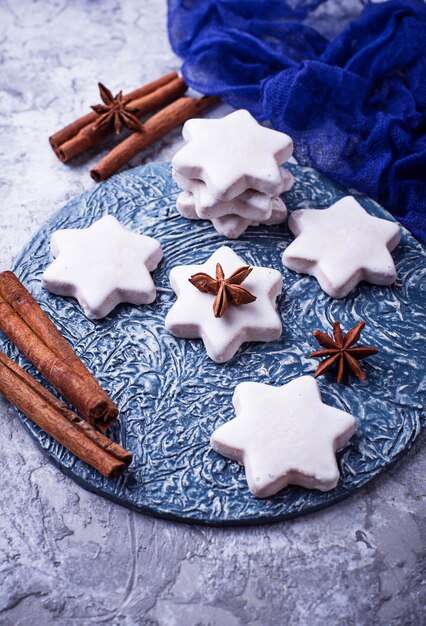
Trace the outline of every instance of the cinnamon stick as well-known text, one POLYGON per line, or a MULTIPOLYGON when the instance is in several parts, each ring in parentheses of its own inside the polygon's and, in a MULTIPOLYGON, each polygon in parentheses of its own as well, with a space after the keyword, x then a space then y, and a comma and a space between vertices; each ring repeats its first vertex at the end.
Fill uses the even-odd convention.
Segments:
POLYGON ((97 143, 109 134, 109 128, 95 129, 93 121, 80 130, 80 132, 68 141, 59 146, 55 152, 61 162, 66 163, 77 156, 81 155, 87 150, 93 147, 97 143))
POLYGON ((133 133, 111 150, 90 172, 92 178, 97 182, 104 180, 113 174, 143 149, 149 146, 175 128, 218 102, 221 98, 213 96, 205 96, 200 98, 185 97, 180 98, 149 118, 144 124, 145 133, 133 133))
MULTIPOLYGON (((97 121, 98 114, 93 111, 78 119, 61 130, 52 135, 49 139, 50 144, 55 152, 64 143, 72 139, 84 127, 97 121)), ((177 72, 172 72, 140 88, 129 93, 126 97, 133 99, 138 99, 154 91, 178 77, 177 72)))
MULTIPOLYGON (((128 104, 135 108, 134 115, 139 117, 156 109, 172 102, 185 93, 187 86, 182 78, 177 77, 155 91, 136 99, 128 104)), ((56 149, 56 153, 59 159, 65 163, 88 150, 98 143, 108 133, 109 129, 96 129, 93 122, 85 126, 74 136, 70 140, 63 143, 56 149)))
POLYGON ((104 432, 115 420, 118 414, 117 408, 100 386, 53 323, 42 310, 32 296, 12 272, 7 271, 0 273, 0 329, 37 368, 43 375, 81 414, 84 418, 104 432))
POLYGON ((68 408, 26 372, 0 351, 0 393, 36 424, 79 458, 108 478, 116 477, 125 471, 131 463, 132 455, 118 444, 93 429, 90 425, 68 408))
POLYGON ((68 342, 48 316, 43 312, 34 298, 12 271, 5 271, 0 274, 0 294, 14 309, 36 335, 59 357, 64 358, 73 369, 82 377, 92 377, 89 371, 76 354, 68 342))
POLYGON ((169 82, 167 85, 147 95, 138 98, 131 101, 128 105, 135 109, 134 114, 139 117, 154 110, 154 109, 162 107, 172 102, 185 93, 188 88, 183 78, 179 77, 169 82))

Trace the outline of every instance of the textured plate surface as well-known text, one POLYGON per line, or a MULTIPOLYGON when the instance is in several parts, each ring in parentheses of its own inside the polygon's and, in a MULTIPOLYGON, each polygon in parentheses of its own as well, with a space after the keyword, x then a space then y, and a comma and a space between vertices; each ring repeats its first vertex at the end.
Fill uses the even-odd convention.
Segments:
MULTIPOLYGON (((51 460, 83 486, 131 508, 161 516, 204 523, 225 524, 255 523, 288 518, 324 507, 343 499, 383 471, 405 451, 419 434, 424 416, 426 348, 424 342, 426 281, 426 257, 423 248, 406 231, 393 255, 397 265, 398 283, 391 287, 377 287, 362 283, 345 300, 333 300, 321 291, 315 278, 296 274, 282 267, 281 253, 293 238, 286 226, 250 228, 238 241, 230 242, 219 236, 208 221, 188 221, 176 214, 175 201, 178 191, 172 180, 168 162, 141 167, 122 173, 66 204, 25 246, 13 268, 121 409, 120 417, 110 435, 133 453, 134 460, 127 474, 113 481, 106 480, 50 438, 20 413, 21 420, 51 460), (231 400, 234 387, 241 381, 254 380, 279 386, 300 375, 314 373, 318 361, 308 356, 317 346, 311 332, 317 327, 329 331, 334 319, 339 319, 346 331, 361 318, 367 321, 361 343, 380 347, 380 353, 362 363, 368 378, 364 384, 352 378, 349 384, 338 385, 332 373, 318 379, 324 402, 355 414, 359 431, 338 456, 342 476, 337 488, 327 493, 290 487, 271 499, 259 500, 247 490, 243 468, 211 451, 208 438, 215 427, 234 416, 231 400), (222 244, 229 245, 249 263, 273 267, 284 272, 284 289, 278 305, 283 319, 283 335, 280 341, 264 344, 245 344, 237 355, 225 365, 217 365, 207 357, 201 340, 177 340, 164 329, 164 317, 175 299, 167 278, 171 268, 178 264, 201 263, 222 244), (159 293, 155 303, 146 307, 120 306, 102 321, 86 320, 75 300, 54 296, 40 288, 40 276, 50 261, 49 243, 52 232, 60 228, 84 228, 107 213, 115 215, 125 226, 160 240, 165 257, 153 275, 159 293)), ((283 196, 290 211, 300 207, 325 208, 348 192, 311 169, 290 165, 296 180, 294 188, 283 196)), ((40 380, 37 371, 2 337, 0 347, 40 380)), ((368 198, 355 194, 363 206, 372 214, 391 219, 385 211, 368 198)))

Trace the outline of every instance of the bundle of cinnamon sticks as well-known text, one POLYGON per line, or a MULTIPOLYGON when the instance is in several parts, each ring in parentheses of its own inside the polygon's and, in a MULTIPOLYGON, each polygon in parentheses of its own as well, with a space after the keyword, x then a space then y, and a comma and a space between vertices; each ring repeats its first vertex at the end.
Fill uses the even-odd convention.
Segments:
POLYGON ((118 416, 118 409, 94 378, 53 323, 42 310, 32 296, 12 272, 7 271, 0 274, 0 329, 55 388, 82 416, 76 414, 3 353, 0 351, 0 393, 46 432, 84 461, 109 478, 119 475, 128 467, 132 459, 132 455, 103 434, 118 416))
POLYGON ((185 82, 175 71, 124 96, 120 93, 115 97, 100 83, 100 92, 106 106, 94 106, 94 111, 77 120, 49 138, 51 146, 60 160, 65 163, 99 143, 108 133, 117 128, 112 119, 120 117, 125 125, 129 117, 138 118, 157 111, 136 128, 136 124, 126 124, 134 131, 113 148, 90 172, 93 179, 98 182, 109 177, 141 151, 187 120, 197 115, 219 101, 218 97, 182 97, 187 89, 185 82), (95 112, 97 108, 107 110, 109 124, 99 123, 101 115, 106 113, 95 112), (107 92, 108 100, 104 99, 107 92))

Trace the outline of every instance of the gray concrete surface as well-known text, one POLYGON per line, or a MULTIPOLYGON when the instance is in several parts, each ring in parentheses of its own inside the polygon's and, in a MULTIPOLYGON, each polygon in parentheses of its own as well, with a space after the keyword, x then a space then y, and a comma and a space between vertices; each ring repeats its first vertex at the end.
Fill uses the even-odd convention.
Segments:
MULTIPOLYGON (((424 436, 402 461, 353 498, 322 512, 285 523, 237 530, 195 527, 158 520, 135 513, 86 492, 50 465, 23 429, 12 409, 0 400, 0 624, 5 626, 105 624, 123 625, 202 626, 363 624, 419 625, 425 622, 425 495, 426 453, 424 436)), ((29 236, 68 199, 93 185, 88 173, 97 156, 88 154, 70 166, 61 165, 46 143, 49 134, 87 110, 87 104, 98 102, 96 82, 102 80, 113 89, 130 89, 180 65, 168 45, 165 26, 165 3, 161 0, 105 0, 101 2, 61 0, 0 0, 0 269, 7 269, 29 236)), ((178 132, 134 160, 134 164, 169 158, 180 142, 178 132)))

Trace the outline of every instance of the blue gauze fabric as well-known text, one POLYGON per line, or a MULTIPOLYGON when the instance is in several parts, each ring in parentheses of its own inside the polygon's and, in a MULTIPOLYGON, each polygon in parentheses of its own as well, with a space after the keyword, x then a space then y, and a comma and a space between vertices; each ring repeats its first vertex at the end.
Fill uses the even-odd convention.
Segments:
POLYGON ((295 144, 295 155, 299 163, 316 167, 344 185, 357 189, 376 199, 396 216, 413 234, 426 244, 426 5, 422 0, 392 1, 379 4, 370 4, 335 37, 333 23, 339 24, 338 13, 321 22, 321 11, 327 11, 324 0, 169 0, 169 36, 174 51, 184 59, 182 71, 187 83, 201 93, 219 95, 234 108, 246 108, 259 120, 268 120, 273 127, 292 136, 295 144))

